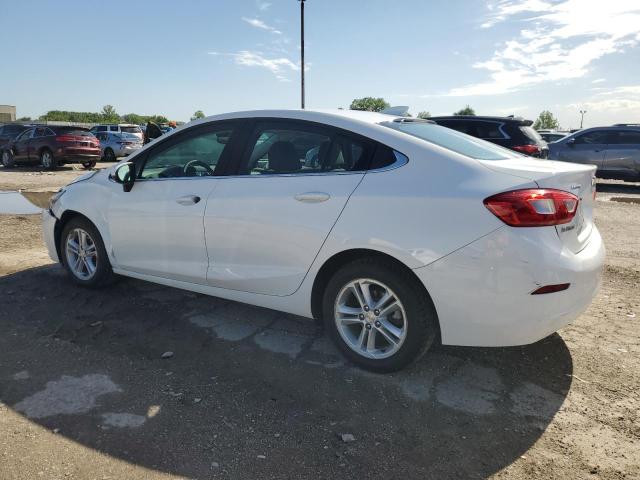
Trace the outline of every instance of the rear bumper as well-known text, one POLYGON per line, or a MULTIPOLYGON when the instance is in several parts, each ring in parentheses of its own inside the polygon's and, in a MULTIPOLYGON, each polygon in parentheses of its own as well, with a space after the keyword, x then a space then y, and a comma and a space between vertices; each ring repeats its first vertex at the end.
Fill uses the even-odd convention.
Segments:
POLYGON ((504 227, 427 266, 414 270, 431 294, 439 317, 443 344, 471 346, 513 346, 533 343, 551 334, 572 321, 588 307, 600 286, 605 254, 604 244, 598 231, 594 226, 589 242, 583 250, 576 254, 563 247, 554 228, 515 228, 504 227), (530 293, 543 285, 570 283, 569 289, 560 292, 538 295, 530 293))
POLYGON ((59 162, 64 163, 82 163, 92 161, 98 162, 100 159, 100 154, 63 154, 61 155, 57 155, 56 158, 59 162))
POLYGON ((55 243, 55 227, 57 220, 55 216, 47 209, 45 209, 42 214, 42 228, 44 241, 50 257, 54 262, 60 262, 59 258, 55 243))

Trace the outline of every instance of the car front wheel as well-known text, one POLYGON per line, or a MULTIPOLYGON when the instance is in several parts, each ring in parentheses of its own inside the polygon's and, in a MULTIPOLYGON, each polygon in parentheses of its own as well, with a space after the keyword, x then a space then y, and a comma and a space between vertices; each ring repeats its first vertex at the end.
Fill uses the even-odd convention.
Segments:
POLYGON ((61 236, 60 246, 62 262, 70 277, 76 284, 88 287, 100 287, 110 282, 114 276, 101 236, 93 224, 84 218, 78 217, 72 219, 64 226, 61 236))
POLYGON ((437 318, 432 301, 417 279, 411 278, 402 268, 391 261, 373 258, 356 260, 346 265, 333 275, 326 288, 323 303, 323 312, 328 333, 346 357, 363 368, 378 372, 389 372, 399 370, 419 358, 430 347, 437 335, 437 318))
POLYGON ((2 163, 5 168, 10 168, 14 166, 15 164, 14 158, 12 152, 8 150, 4 150, 2 153, 2 163))

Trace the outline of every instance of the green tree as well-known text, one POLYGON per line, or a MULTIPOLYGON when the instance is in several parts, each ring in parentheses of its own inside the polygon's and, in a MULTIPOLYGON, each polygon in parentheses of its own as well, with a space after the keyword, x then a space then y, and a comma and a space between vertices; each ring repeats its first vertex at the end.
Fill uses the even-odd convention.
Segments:
POLYGON ((153 115, 148 117, 147 116, 147 121, 151 121, 157 124, 168 123, 169 120, 165 116, 161 115, 153 115))
POLYGON ((370 111, 379 112, 391 106, 383 98, 365 97, 358 99, 354 99, 350 106, 351 111, 352 110, 370 111))
POLYGON ((197 110, 193 115, 191 118, 192 122, 194 120, 205 118, 205 115, 202 110, 197 110))
POLYGON ((454 115, 458 116, 463 115, 471 115, 475 116, 476 114, 473 108, 468 105, 466 105, 465 108, 462 109, 456 112, 454 112, 454 115))
POLYGON ((30 121, 32 120, 31 117, 25 116, 26 117, 21 117, 16 120, 18 121, 30 121))
POLYGON ((546 129, 551 129, 556 130, 560 128, 558 120, 554 116, 550 111, 545 110, 541 112, 539 116, 535 122, 533 126, 535 130, 546 129))
POLYGON ((127 123, 139 125, 146 123, 146 118, 143 116, 134 113, 130 113, 122 116, 122 120, 127 123))
POLYGON ((121 120, 115 109, 112 105, 105 105, 101 111, 102 121, 106 123, 117 123, 121 120))
POLYGON ((431 117, 431 116, 430 112, 426 111, 422 111, 417 114, 417 118, 423 119, 427 119, 431 117))

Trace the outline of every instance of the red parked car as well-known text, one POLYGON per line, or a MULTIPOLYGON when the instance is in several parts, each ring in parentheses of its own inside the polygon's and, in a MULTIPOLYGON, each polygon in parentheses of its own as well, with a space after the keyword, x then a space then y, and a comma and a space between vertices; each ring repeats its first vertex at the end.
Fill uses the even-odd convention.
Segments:
POLYGON ((85 169, 93 168, 100 157, 100 147, 98 139, 85 128, 69 126, 35 126, 26 130, 2 147, 2 163, 6 168, 22 163, 40 163, 46 169, 51 170, 68 163, 81 163, 85 169))

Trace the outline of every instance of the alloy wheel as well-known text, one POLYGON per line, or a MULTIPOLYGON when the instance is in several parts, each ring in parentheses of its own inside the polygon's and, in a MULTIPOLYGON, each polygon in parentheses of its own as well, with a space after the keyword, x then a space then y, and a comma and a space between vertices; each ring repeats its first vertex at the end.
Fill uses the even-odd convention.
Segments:
POLYGON ((48 151, 43 151, 41 160, 42 164, 46 169, 51 168, 52 160, 52 156, 50 152, 48 151))
POLYGON ((375 359, 387 358, 398 352, 407 336, 407 321, 405 309, 397 296, 388 286, 376 280, 362 278, 351 281, 341 289, 337 296, 334 309, 334 317, 337 329, 344 342, 354 351, 363 357, 375 359))
POLYGON ((80 228, 75 228, 69 232, 66 242, 66 254, 68 267, 75 276, 81 280, 90 280, 95 274, 97 267, 97 249, 95 243, 89 234, 84 230, 80 228))

